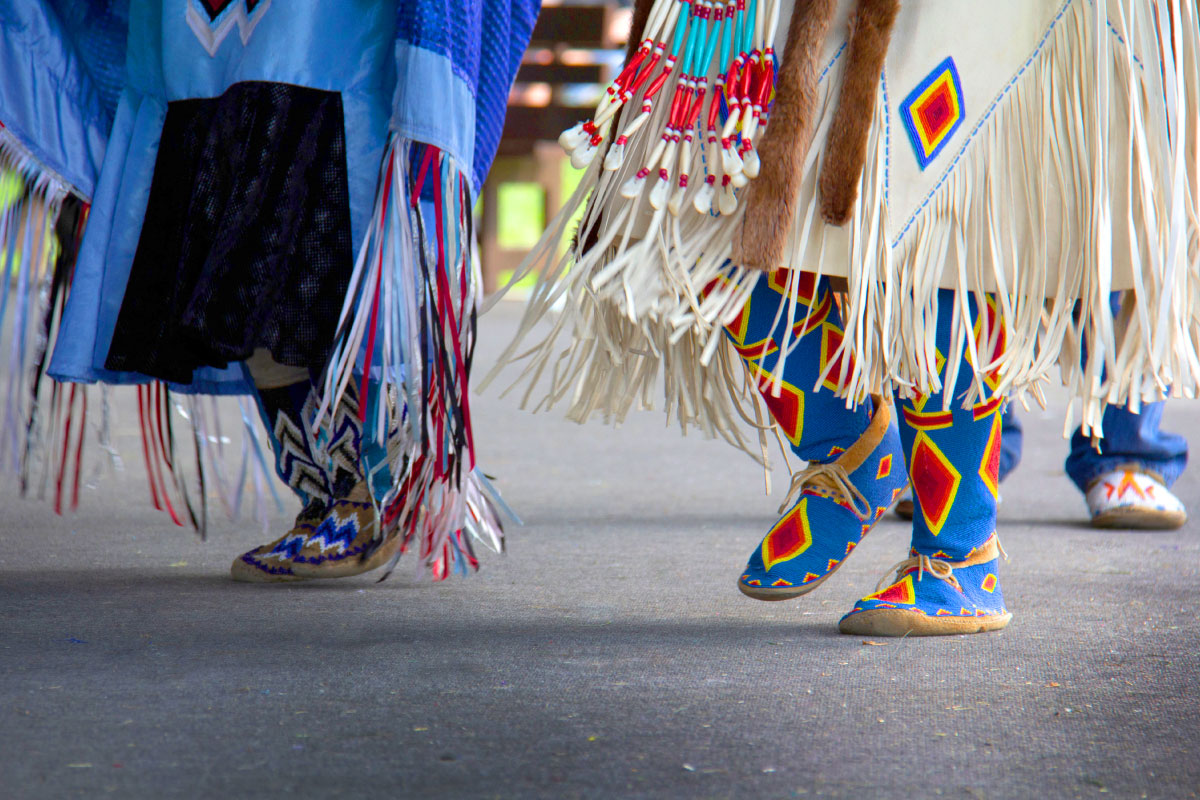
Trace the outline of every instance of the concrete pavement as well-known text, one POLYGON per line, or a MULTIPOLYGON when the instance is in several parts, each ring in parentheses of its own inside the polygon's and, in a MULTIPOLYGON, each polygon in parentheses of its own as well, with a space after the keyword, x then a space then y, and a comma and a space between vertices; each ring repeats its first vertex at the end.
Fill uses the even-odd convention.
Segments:
MULTIPOLYGON (((891 640, 875 645, 836 633, 837 620, 907 550, 907 526, 889 517, 820 592, 797 601, 769 604, 744 599, 733 584, 747 556, 774 519, 778 497, 764 498, 759 468, 721 443, 681 437, 655 413, 638 414, 621 431, 566 423, 559 414, 532 416, 492 392, 475 400, 478 452, 527 526, 510 530, 508 554, 486 557, 480 574, 431 585, 404 562, 387 583, 365 577, 305 585, 253 586, 231 583, 227 564, 240 552, 266 539, 253 526, 217 521, 207 543, 150 510, 135 439, 125 429, 127 472, 85 495, 80 513, 64 518, 6 488, 0 497, 0 797, 229 797, 860 798, 1177 798, 1200 795, 1200 624, 1197 620, 1198 522, 1169 533, 1103 532, 1086 527, 1084 502, 1062 472, 1062 405, 1026 415, 1026 460, 1004 486, 999 530, 1011 558, 1000 575, 1015 622, 1004 632, 967 637, 891 640)), ((479 364, 486 367, 515 324, 517 308, 506 305, 483 321, 479 364)), ((1178 402, 1168 408, 1166 427, 1197 438, 1200 404, 1178 402)), ((1200 471, 1186 472, 1175 489, 1200 520, 1200 471)))

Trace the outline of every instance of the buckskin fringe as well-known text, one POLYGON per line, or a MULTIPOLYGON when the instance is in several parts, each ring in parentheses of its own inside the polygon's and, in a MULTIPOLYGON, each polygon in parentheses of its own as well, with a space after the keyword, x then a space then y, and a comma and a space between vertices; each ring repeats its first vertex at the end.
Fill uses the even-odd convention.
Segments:
POLYGON ((383 162, 372 221, 355 264, 315 424, 317 431, 332 424, 333 413, 351 380, 361 382, 359 412, 363 421, 363 449, 385 535, 402 537, 403 543, 385 578, 403 553, 413 549, 438 580, 479 567, 473 543, 481 543, 498 552, 503 549, 503 518, 516 519, 476 464, 468 390, 475 341, 479 285, 474 265, 470 182, 458 162, 437 147, 393 137, 383 162))
MULTIPOLYGON (((858 197, 846 228, 827 226, 818 217, 817 174, 831 120, 841 64, 828 65, 817 125, 783 265, 802 265, 819 274, 831 258, 847 264, 846 337, 831 364, 851 365, 835 380, 847 402, 860 402, 873 392, 911 396, 941 391, 933 343, 938 287, 957 288, 950 363, 968 354, 976 380, 960 401, 968 407, 982 396, 1040 394, 1056 364, 1073 397, 1081 399, 1084 434, 1100 435, 1103 407, 1192 394, 1200 387, 1200 295, 1196 108, 1200 107, 1196 7, 1176 0, 1151 3, 1108 0, 1107 15, 1086 0, 1065 0, 1036 50, 954 156, 957 164, 893 240, 887 241, 885 102, 877 102, 858 197), (985 308, 984 291, 995 292, 995 312, 977 336, 968 326, 970 294, 985 308), (1114 319, 1108 304, 1110 289, 1125 288, 1120 265, 1133 264, 1124 311, 1114 319), (1145 68, 1134 53, 1161 56, 1163 69, 1145 68)), ((747 399, 712 356, 724 346, 720 328, 737 314, 760 274, 729 265, 730 242, 745 213, 736 196, 714 216, 687 213, 692 188, 677 212, 658 206, 645 193, 621 194, 656 139, 647 135, 627 143, 620 168, 601 172, 604 151, 596 153, 579 188, 516 275, 540 274, 524 319, 501 364, 524 360, 525 401, 543 409, 569 397, 571 417, 581 421, 595 414, 618 422, 632 405, 649 405, 661 379, 667 388, 667 412, 742 447, 738 408, 747 399), (557 257, 571 215, 588 200, 573 247, 557 257), (550 331, 536 327, 549 317, 550 331)), ((667 113, 660 105, 645 127, 651 132, 666 128, 667 113)), ((696 153, 692 170, 702 173, 707 163, 696 153)), ((773 378, 778 386, 785 361, 781 358, 773 378)))
MULTIPOLYGON (((598 415, 611 424, 621 424, 632 409, 653 409, 660 390, 669 422, 674 417, 683 433, 695 427, 711 438, 719 437, 764 463, 766 458, 747 441, 744 430, 752 412, 758 418, 757 393, 746 381, 735 391, 735 379, 722 373, 718 352, 728 368, 728 354, 718 351, 719 337, 705 338, 697 324, 669 325, 656 315, 642 314, 599 296, 591 285, 605 258, 613 259, 620 248, 612 242, 620 226, 627 222, 628 208, 619 210, 606 235, 590 251, 558 253, 558 244, 569 236, 568 227, 600 171, 600 159, 591 164, 579 187, 552 221, 545 235, 514 275, 513 282, 532 271, 541 276, 531 295, 517 334, 478 388, 483 392, 507 365, 525 361, 524 370, 504 394, 526 383, 520 407, 546 411, 564 400, 569 403, 567 417, 581 424, 598 415), (527 338, 537 335, 539 341, 523 353, 520 348, 527 338), (558 341, 562 335, 570 337, 560 351, 558 341)), ((713 275, 727 280, 712 296, 720 294, 722 307, 710 313, 732 320, 748 297, 758 273, 734 268, 713 275)), ((582 241, 597 224, 599 204, 592 202, 585 212, 575 241, 582 241)), ((624 300, 649 297, 649 293, 625 284, 624 300)), ((498 300, 499 292, 485 309, 498 300)))
MULTIPOLYGON (((905 395, 940 390, 931 346, 938 284, 973 290, 982 309, 984 288, 994 290, 1001 326, 993 325, 986 339, 1005 331, 1007 344, 999 353, 967 330, 966 291, 957 293, 952 362, 965 350, 975 367, 975 387, 962 399, 966 406, 985 396, 1037 392, 1056 364, 1072 396, 1081 399, 1083 433, 1100 435, 1104 406, 1129 404, 1136 412, 1141 402, 1195 393, 1200 378, 1197 327, 1200 274, 1197 270, 1196 108, 1200 102, 1195 5, 1173 1, 1160 4, 1178 23, 1156 14, 1149 3, 1109 0, 1107 18, 1088 2, 1066 2, 1044 42, 976 134, 979 139, 921 211, 904 225, 899 240, 884 248, 861 223, 850 237, 863 256, 849 261, 866 265, 879 279, 857 281, 851 269, 851 306, 847 324, 880 336, 873 344, 882 357, 864 360, 888 365, 879 373, 896 381, 905 395), (1121 284, 1120 263, 1132 265, 1124 313, 1114 320, 1109 305, 1110 292, 1121 284), (1163 71, 1142 68, 1133 53, 1159 54, 1158 41, 1172 43, 1163 53, 1163 71), (1076 112, 1078 97, 1096 98, 1076 112), (1062 198, 1061 217, 1052 210, 1056 198, 1062 198), (1112 157, 1130 151, 1130 160, 1112 157), (1062 233, 1051 228, 1061 218, 1062 233)), ((882 143, 877 142, 873 197, 882 197, 882 143)), ((860 387, 873 378, 865 373, 855 383, 860 387)))

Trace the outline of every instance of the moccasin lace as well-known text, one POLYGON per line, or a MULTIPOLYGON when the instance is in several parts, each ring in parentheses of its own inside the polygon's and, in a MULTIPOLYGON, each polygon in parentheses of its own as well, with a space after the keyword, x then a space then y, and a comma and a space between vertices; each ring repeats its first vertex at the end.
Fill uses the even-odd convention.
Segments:
POLYGON ((871 506, 864 496, 850 480, 845 468, 836 462, 831 463, 812 463, 809 467, 792 475, 789 489, 779 509, 779 513, 783 513, 806 486, 814 486, 824 489, 849 500, 853 512, 859 520, 864 522, 873 515, 871 506))
POLYGON ((918 574, 918 582, 922 580, 924 572, 928 572, 934 577, 946 581, 957 588, 961 588, 953 574, 953 568, 949 562, 919 554, 898 562, 889 569, 877 585, 876 592, 881 591, 888 586, 898 581, 912 568, 916 567, 918 574), (886 574, 894 572, 894 577, 890 578, 886 574))

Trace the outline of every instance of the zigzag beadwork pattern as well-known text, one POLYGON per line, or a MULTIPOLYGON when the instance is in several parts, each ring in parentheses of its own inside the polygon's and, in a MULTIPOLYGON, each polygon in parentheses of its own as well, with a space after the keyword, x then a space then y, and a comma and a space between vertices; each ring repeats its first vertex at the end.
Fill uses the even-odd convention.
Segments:
POLYGON ((269 574, 289 574, 291 562, 305 544, 308 534, 311 530, 311 525, 298 525, 295 529, 279 539, 274 545, 265 552, 251 551, 242 555, 241 559, 253 567, 269 574))
MULTIPOLYGON (((375 550, 380 540, 379 526, 375 524, 375 511, 371 503, 362 499, 353 499, 353 497, 340 499, 334 502, 328 512, 309 537, 295 559, 296 563, 313 566, 332 565, 349 563, 351 559, 361 558, 375 550)), ((367 497, 365 491, 356 490, 360 498, 367 497)))
POLYGON ((188 0, 186 14, 186 21, 208 54, 213 57, 236 24, 243 45, 247 44, 256 27, 271 6, 272 0, 188 0))
POLYGON ((330 466, 329 473, 334 479, 334 484, 342 475, 358 476, 361 470, 360 461, 362 428, 359 419, 359 406, 357 394, 351 387, 344 395, 333 418, 333 429, 326 447, 326 452, 330 466))
MULTIPOLYGON (((317 444, 305 426, 300 426, 286 413, 282 411, 276 415, 273 432, 279 447, 277 469, 280 477, 286 485, 306 496, 327 499, 332 495, 328 478, 319 461, 317 444)), ((310 419, 314 409, 315 396, 310 392, 302 413, 305 419, 310 419)))
POLYGON ((344 516, 336 511, 332 511, 320 523, 306 542, 307 548, 316 549, 323 554, 331 552, 341 555, 345 555, 358 535, 360 530, 358 515, 354 511, 344 516))

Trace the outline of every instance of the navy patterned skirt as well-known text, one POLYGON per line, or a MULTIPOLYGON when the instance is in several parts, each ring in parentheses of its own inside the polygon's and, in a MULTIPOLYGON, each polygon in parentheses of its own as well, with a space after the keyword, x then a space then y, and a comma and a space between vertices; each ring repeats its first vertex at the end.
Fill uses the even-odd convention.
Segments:
POLYGON ((257 347, 267 348, 279 363, 321 371, 328 357, 353 266, 344 120, 340 94, 282 83, 250 82, 236 84, 218 98, 172 101, 168 106, 145 219, 105 367, 111 370, 138 372, 177 383, 187 383, 198 366, 220 367, 247 358, 257 347))

